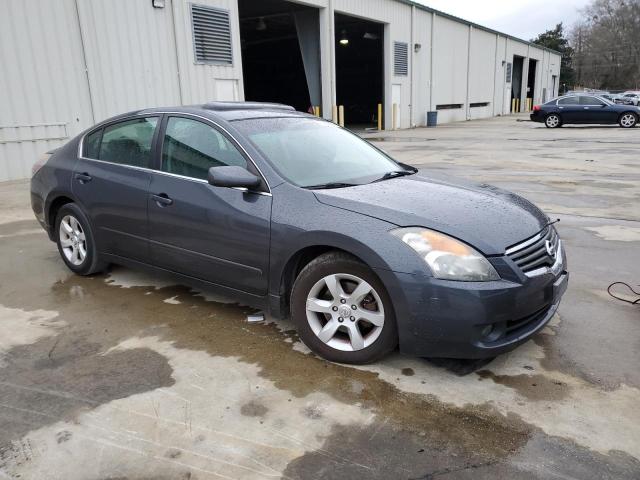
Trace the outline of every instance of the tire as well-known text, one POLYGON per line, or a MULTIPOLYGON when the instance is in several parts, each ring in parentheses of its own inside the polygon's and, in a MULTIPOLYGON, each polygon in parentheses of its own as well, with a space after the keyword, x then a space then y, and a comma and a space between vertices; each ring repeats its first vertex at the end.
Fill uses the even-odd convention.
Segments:
POLYGON ((376 361, 395 349, 398 343, 397 327, 392 302, 382 283, 369 267, 350 255, 340 252, 330 252, 317 257, 301 270, 295 282, 291 294, 291 314, 299 335, 303 342, 313 351, 325 359, 335 362, 351 364, 364 364, 376 361))
POLYGON ((545 126, 548 128, 558 128, 562 126, 562 124, 561 119, 559 115, 554 113, 550 113, 545 119, 545 126))
POLYGON ((625 128, 631 128, 635 127, 638 121, 637 115, 631 112, 624 112, 620 117, 618 121, 620 127, 625 128))
POLYGON ((104 270, 107 265, 100 260, 89 220, 82 210, 75 203, 67 203, 58 211, 55 222, 55 238, 61 258, 69 269, 78 275, 87 276, 104 270))

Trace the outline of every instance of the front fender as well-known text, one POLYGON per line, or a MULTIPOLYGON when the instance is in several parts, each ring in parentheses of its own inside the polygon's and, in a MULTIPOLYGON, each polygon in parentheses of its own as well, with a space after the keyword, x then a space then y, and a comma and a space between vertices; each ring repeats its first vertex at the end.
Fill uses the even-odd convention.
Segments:
POLYGON ((396 226, 388 222, 355 212, 324 204, 318 201, 311 191, 300 189, 284 183, 283 186, 273 190, 269 292, 278 296, 282 278, 289 260, 302 250, 311 247, 326 247, 340 249, 358 257, 372 269, 424 275, 432 275, 425 263, 421 261, 414 252, 397 238, 389 233, 396 226))

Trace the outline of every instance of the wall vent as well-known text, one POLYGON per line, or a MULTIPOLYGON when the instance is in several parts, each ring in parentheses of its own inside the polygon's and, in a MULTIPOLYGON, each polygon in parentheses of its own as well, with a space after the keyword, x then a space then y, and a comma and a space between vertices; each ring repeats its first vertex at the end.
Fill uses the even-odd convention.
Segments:
POLYGON ((512 79, 512 63, 507 63, 506 68, 506 83, 511 83, 512 79))
POLYGON ((441 105, 436 105, 436 110, 442 110, 457 109, 461 109, 463 106, 463 104, 439 104, 441 105))
POLYGON ((394 75, 399 76, 408 76, 408 44, 401 42, 394 42, 394 75))
POLYGON ((191 17, 192 23, 195 58, 196 63, 218 64, 231 65, 233 61, 231 39, 231 32, 229 11, 200 5, 191 4, 191 17))

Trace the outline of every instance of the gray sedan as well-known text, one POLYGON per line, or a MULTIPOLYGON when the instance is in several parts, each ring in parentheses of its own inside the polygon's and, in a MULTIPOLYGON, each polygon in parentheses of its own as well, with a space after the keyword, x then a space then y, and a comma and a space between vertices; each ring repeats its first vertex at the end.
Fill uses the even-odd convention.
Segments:
POLYGON ((542 329, 555 313, 568 281, 563 244, 549 218, 526 199, 488 185, 434 179, 394 160, 364 140, 331 123, 281 105, 244 103, 212 103, 195 107, 145 109, 125 114, 97 124, 39 162, 34 168, 31 186, 33 210, 70 270, 83 276, 99 272, 114 263, 170 275, 185 283, 214 290, 277 316, 291 316, 303 341, 316 353, 332 361, 351 363, 372 362, 399 346, 401 351, 420 356, 470 358, 490 357, 512 349, 542 329))

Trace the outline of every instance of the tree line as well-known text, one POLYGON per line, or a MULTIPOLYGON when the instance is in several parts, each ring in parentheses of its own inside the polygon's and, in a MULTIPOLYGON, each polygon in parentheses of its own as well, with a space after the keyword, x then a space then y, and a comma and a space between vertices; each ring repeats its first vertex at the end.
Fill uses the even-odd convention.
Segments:
POLYGON ((572 89, 587 88, 613 90, 640 89, 640 0, 593 0, 590 4, 580 11, 581 17, 567 33, 562 23, 538 36, 531 42, 559 51, 562 55, 560 82, 561 92, 572 89))

